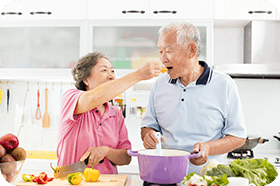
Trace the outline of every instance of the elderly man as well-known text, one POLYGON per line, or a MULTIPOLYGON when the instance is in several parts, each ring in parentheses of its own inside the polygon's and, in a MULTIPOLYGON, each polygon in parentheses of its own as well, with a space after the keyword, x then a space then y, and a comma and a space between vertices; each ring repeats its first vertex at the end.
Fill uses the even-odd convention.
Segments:
POLYGON ((244 121, 241 105, 236 84, 229 76, 211 69, 206 62, 198 60, 201 44, 199 30, 191 24, 184 22, 176 22, 164 26, 159 30, 158 47, 161 60, 168 70, 168 73, 158 78, 151 89, 148 106, 141 126, 141 137, 143 141, 144 147, 148 149, 155 148, 158 141, 155 135, 156 130, 162 133, 161 139, 163 149, 178 149, 196 152, 201 151, 201 156, 191 160, 189 173, 194 172, 199 173, 202 164, 213 158, 221 162, 224 158, 223 154, 227 153, 243 145, 247 136, 244 121))

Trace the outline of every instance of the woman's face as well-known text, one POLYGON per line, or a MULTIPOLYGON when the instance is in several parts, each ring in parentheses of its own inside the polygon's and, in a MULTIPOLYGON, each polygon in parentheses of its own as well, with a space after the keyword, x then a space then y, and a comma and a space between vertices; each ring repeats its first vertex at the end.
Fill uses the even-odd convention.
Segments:
POLYGON ((97 61, 96 65, 93 68, 91 72, 91 75, 84 80, 84 82, 87 86, 87 90, 91 90, 104 83, 108 81, 116 79, 115 78, 115 76, 113 67, 109 61, 110 60, 108 60, 104 58, 99 58, 97 61))

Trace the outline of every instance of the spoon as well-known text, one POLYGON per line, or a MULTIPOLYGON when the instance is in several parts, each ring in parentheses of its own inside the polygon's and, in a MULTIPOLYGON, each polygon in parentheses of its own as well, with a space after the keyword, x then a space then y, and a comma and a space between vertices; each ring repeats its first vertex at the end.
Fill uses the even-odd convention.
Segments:
POLYGON ((156 151, 158 156, 162 156, 161 140, 161 136, 160 132, 156 132, 156 137, 158 138, 159 142, 160 143, 156 143, 156 151))
POLYGON ((42 115, 41 114, 39 100, 40 92, 38 88, 37 95, 37 108, 36 112, 35 117, 37 120, 41 119, 42 115))

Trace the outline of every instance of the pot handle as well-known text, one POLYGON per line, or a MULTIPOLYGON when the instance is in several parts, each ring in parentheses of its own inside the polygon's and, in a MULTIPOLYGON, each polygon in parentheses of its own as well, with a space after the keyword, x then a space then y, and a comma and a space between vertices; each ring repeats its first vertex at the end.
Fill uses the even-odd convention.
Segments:
POLYGON ((192 152, 191 155, 187 156, 190 158, 188 159, 192 158, 196 158, 200 156, 201 156, 201 152, 200 151, 198 152, 192 152))
POLYGON ((139 156, 139 153, 137 151, 127 150, 127 154, 131 156, 139 156))
POLYGON ((269 139, 261 138, 259 141, 259 143, 264 143, 269 141, 269 139))
POLYGON ((276 136, 272 136, 275 138, 280 141, 280 137, 276 136))

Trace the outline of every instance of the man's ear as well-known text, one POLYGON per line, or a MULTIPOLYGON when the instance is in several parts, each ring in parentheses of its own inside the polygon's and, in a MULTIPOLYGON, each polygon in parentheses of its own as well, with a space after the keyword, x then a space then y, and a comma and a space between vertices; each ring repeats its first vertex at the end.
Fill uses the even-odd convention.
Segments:
POLYGON ((90 86, 89 85, 87 78, 86 78, 84 79, 83 80, 83 81, 86 86, 90 86))
POLYGON ((196 57, 197 53, 197 47, 195 43, 191 43, 188 48, 189 56, 191 58, 192 58, 196 57))

